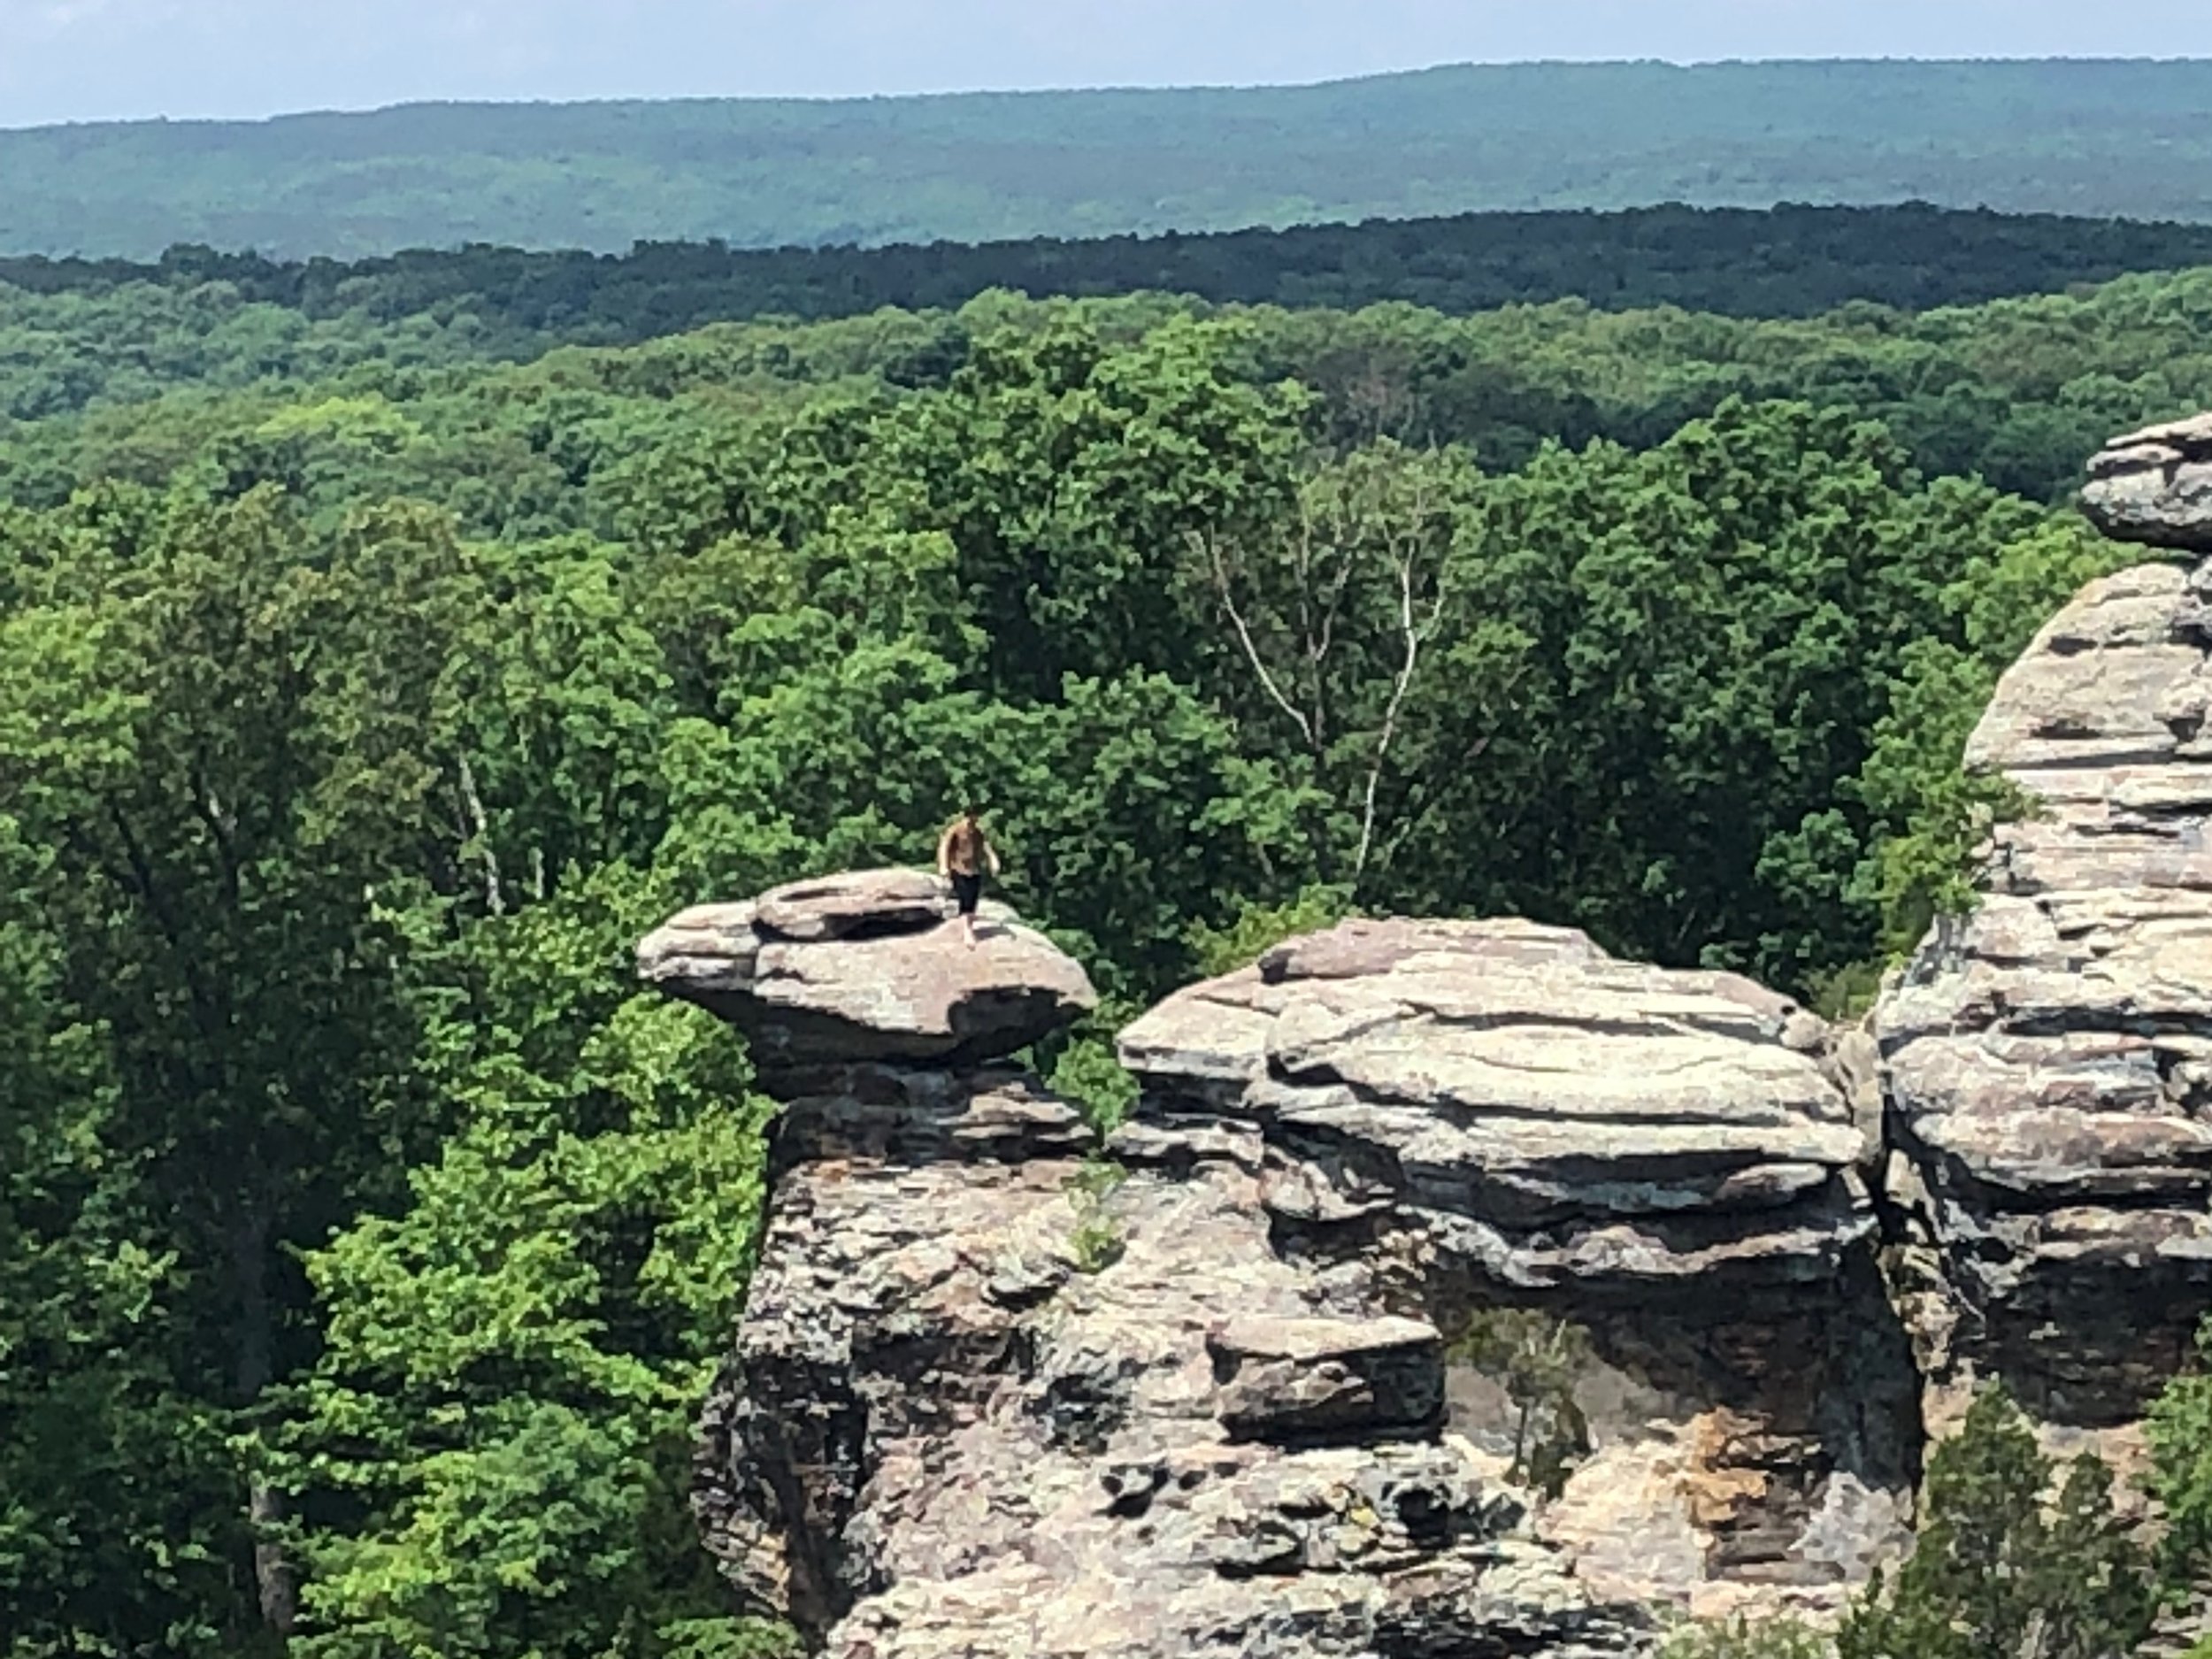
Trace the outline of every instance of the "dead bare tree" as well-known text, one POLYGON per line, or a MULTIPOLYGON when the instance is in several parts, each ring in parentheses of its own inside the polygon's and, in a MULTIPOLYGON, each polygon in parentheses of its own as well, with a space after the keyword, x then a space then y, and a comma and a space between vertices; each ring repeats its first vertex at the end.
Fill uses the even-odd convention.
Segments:
POLYGON ((1392 444, 1369 460, 1372 473, 1316 480, 1301 493, 1296 517, 1279 546, 1254 552, 1213 534, 1192 534, 1193 550, 1202 563, 1242 655, 1265 698, 1289 721, 1323 777, 1342 764, 1336 726, 1346 657, 1354 658, 1348 672, 1378 657, 1387 659, 1388 687, 1371 737, 1364 739, 1354 785, 1361 826, 1350 871, 1354 887, 1365 877, 1375 851, 1382 784, 1425 655, 1444 620, 1446 539, 1438 535, 1438 484, 1422 457, 1401 465, 1402 452, 1392 444), (1364 597, 1373 608, 1368 617, 1356 614, 1364 597))

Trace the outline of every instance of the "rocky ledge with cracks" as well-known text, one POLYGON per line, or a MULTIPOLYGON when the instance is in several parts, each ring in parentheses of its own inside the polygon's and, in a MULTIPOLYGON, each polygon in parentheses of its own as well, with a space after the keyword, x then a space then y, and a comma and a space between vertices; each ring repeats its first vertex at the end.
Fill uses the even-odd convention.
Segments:
POLYGON ((1452 1342, 1450 1430, 1496 1455, 1527 1451, 1511 1356, 1479 1362, 1479 1333, 1518 1315, 1521 1337, 1580 1355, 1555 1410, 1564 1486, 1532 1509, 1532 1532, 1572 1560, 1578 1581, 1609 1599, 1710 1615, 1749 1608, 1829 1609, 1901 1545, 1917 1469, 1916 1379, 1877 1267, 1878 1217, 1863 1176, 1879 1162, 1880 1099, 1871 1047, 1738 975, 1663 971, 1614 960, 1579 933, 1510 921, 1358 921, 1277 948, 1255 966, 1179 994, 1123 1033, 1121 1058, 1145 1083, 1145 1115, 1162 1125, 1242 1124, 1262 1144, 1261 1198, 1285 1258, 1372 1284, 1393 1311, 1429 1320, 1452 1342))
MULTIPOLYGON (((1251 1122, 1137 1125, 1125 1133, 1120 1169, 1084 1158, 1092 1139, 1078 1115, 1018 1066, 956 1042, 918 1058, 915 1029, 942 1041, 957 1003, 906 989, 970 970, 956 930, 919 926, 904 881, 873 875, 832 882, 839 933, 805 941, 826 950, 873 947, 835 968, 840 1026, 782 1046, 771 1079, 786 1093, 765 1237, 735 1350, 705 1410, 695 1501, 710 1550, 749 1602, 796 1622, 814 1647, 841 1659, 937 1659, 941 1655, 1419 1655, 1486 1652, 1586 1659, 1647 1650, 1651 1619, 1577 1581, 1571 1559, 1527 1525, 1529 1502, 1478 1447, 1445 1431, 1445 1341, 1433 1325, 1394 1314, 1363 1264, 1283 1253, 1263 1192, 1284 1161, 1251 1122), (882 970, 887 994, 852 983, 861 960, 882 970), (869 1043, 864 1010, 885 1010, 881 1044, 869 1043), (881 917, 851 895, 885 894, 881 917)), ((781 939, 830 925, 762 902, 656 935, 641 954, 647 977, 756 1033, 786 1028, 787 992, 756 969, 724 965, 766 926, 781 939), (703 932, 739 944, 718 956, 692 943, 703 932)), ((1002 917, 1024 957, 987 970, 991 995, 1033 983, 1064 1020, 1082 1002, 1075 966, 1002 917)))
POLYGON ((2111 538, 2181 552, 2212 553, 2212 412, 2154 426, 2114 438, 2091 463, 2083 505, 2091 519, 2111 538))
MULTIPOLYGON (((2149 1398, 2178 1367, 2212 1295, 2212 750, 2204 727, 2212 696, 2212 563, 2189 569, 2161 562, 2095 581, 2047 625, 2002 680, 1967 750, 1970 767, 2009 779, 2026 799, 2026 814, 1994 830, 1976 911, 1940 924, 1876 1009, 1895 1148, 1886 1181, 1902 1237, 1901 1284, 1927 1382, 1926 1416, 1934 1432, 1957 1420, 1976 1385, 2001 1379, 2037 1419, 2054 1450, 2097 1449, 2124 1475, 2141 1464, 2140 1418, 2149 1398)), ((2092 516, 2116 534, 2171 550, 2212 549, 2212 416, 2118 440, 2095 464, 2085 496, 2092 516)))

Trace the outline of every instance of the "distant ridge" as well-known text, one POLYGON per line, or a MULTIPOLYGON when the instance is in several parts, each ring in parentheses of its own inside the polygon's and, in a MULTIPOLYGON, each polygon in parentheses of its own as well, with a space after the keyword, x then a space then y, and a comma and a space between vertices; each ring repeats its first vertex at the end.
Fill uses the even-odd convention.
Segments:
POLYGON ((180 242, 287 257, 357 257, 475 242, 618 251, 641 241, 721 239, 741 247, 1073 237, 1679 202, 1708 206, 1900 202, 2149 219, 2212 221, 2212 60, 2059 59, 1463 65, 1301 87, 960 94, 860 100, 703 100, 545 104, 435 104, 249 122, 158 121, 0 130, 0 252, 150 257, 180 242))

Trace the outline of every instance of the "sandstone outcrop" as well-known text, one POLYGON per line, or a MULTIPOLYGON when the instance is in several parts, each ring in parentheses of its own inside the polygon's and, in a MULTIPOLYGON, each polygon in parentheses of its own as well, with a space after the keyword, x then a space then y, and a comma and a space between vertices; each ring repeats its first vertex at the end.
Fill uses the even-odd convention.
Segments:
POLYGON ((938 883, 919 872, 880 870, 782 887, 750 902, 699 907, 679 915, 640 946, 640 972, 648 982, 725 1018, 745 1032, 766 1087, 780 1094, 793 1076, 856 1062, 927 1063, 946 1067, 1016 1053, 1094 1006, 1095 995, 1080 967, 1000 906, 986 906, 980 936, 972 946, 945 923, 951 912, 938 883))
MULTIPOLYGON (((1939 928, 1877 1009, 1895 1148, 1886 1184, 1909 1248, 1901 1254, 1934 1427, 1960 1413, 1972 1385, 2004 1379, 2060 1447, 2095 1445, 2125 1471, 2137 1454, 2135 1428, 2147 1397, 2174 1371, 2212 1294, 2212 750, 2203 727, 2212 703, 2212 634, 2205 608, 2212 569, 2153 563, 2096 581, 2048 625, 2003 680, 1968 750, 1970 764, 2010 779, 2030 810, 1994 832, 1978 910, 1939 928)), ((2116 534, 2170 550, 2212 549, 2212 417, 2115 441, 2086 493, 2093 516, 2116 534)))
POLYGON ((2182 552, 2212 553, 2212 412, 2182 421, 2156 426, 2115 439, 2090 463, 2090 481, 2084 493, 2084 505, 2093 521, 2113 539, 2182 552))
POLYGON ((1118 1169, 1084 1159, 1093 1139, 1079 1115, 1002 1054, 1072 1017, 1089 999, 1079 969, 1002 914, 973 956, 913 879, 870 873, 681 918, 641 949, 641 972, 752 1033, 786 1107, 774 1134, 775 1192, 736 1351, 705 1412, 695 1502, 709 1545, 732 1583, 839 1659, 933 1659, 939 1655, 1409 1655, 1490 1652, 1586 1659, 1645 1650, 1650 1620, 1577 1582, 1570 1557, 1534 1536, 1499 1460, 1447 1432, 1445 1343, 1433 1325, 1393 1314, 1358 1263, 1302 1259, 1279 1249, 1263 1192, 1276 1160, 1251 1122, 1143 1123, 1126 1133, 1118 1169))
MULTIPOLYGON (((1260 1191, 1277 1240, 1292 1258, 1372 1279, 1392 1307, 1462 1339, 1505 1310, 1538 1311, 1588 1347, 1571 1388, 1570 1473, 1532 1530, 1575 1561, 1578 1581, 1622 1601, 1710 1612, 1755 1603, 1820 1607, 1901 1542, 1919 1446, 1910 1358, 1876 1271, 1877 1216, 1863 1175, 1879 1163, 1879 1101, 1868 1051, 1771 993, 1734 975, 1668 972, 1615 961, 1577 933, 1509 922, 1354 922, 1277 949, 1255 967, 1177 995, 1122 1034, 1122 1059, 1145 1082, 1147 1114, 1165 1124, 1248 1123, 1266 1149, 1260 1191)), ((1450 1430, 1501 1455, 1512 1450, 1521 1413, 1498 1373, 1458 1357, 1448 1384, 1450 1430)))

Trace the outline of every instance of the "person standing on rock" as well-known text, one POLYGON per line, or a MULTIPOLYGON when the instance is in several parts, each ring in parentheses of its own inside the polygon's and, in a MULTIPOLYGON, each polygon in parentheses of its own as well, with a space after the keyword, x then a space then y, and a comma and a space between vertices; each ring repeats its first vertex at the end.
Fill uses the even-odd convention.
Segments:
POLYGON ((981 826, 979 810, 971 804, 942 832, 937 851, 938 873, 950 883, 969 944, 976 940, 976 915, 987 874, 995 878, 1001 872, 1001 859, 981 826))

